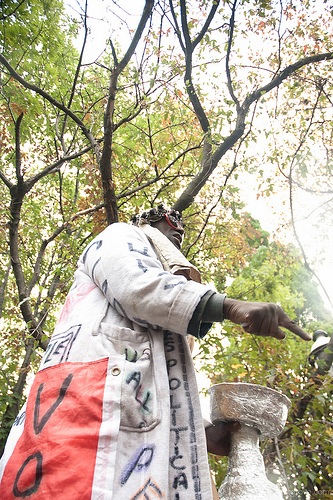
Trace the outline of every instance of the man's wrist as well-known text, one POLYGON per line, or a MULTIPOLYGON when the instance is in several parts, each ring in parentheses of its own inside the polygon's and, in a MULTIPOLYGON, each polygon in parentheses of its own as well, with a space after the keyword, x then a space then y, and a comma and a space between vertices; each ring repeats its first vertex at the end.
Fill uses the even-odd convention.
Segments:
POLYGON ((233 299, 225 297, 225 299, 223 305, 223 312, 224 318, 230 320, 230 312, 235 304, 238 302, 240 302, 235 299, 233 299))
POLYGON ((226 294, 214 293, 209 299, 205 307, 203 314, 203 322, 221 322, 224 320, 224 316, 223 312, 224 308, 224 302, 226 299, 226 294))

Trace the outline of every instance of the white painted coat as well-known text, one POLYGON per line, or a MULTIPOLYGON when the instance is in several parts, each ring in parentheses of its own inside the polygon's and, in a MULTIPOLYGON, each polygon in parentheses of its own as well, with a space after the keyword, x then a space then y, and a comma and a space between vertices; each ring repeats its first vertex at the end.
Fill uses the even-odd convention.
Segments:
POLYGON ((1 475, 0 498, 12 499, 24 496, 33 500, 41 499, 74 500, 78 499, 111 500, 167 499, 171 500, 211 500, 212 495, 204 432, 193 363, 186 339, 188 324, 199 301, 210 288, 165 271, 146 235, 138 228, 122 223, 117 223, 110 226, 93 240, 81 256, 72 286, 32 387, 27 403, 18 416, 8 439, 0 470, 1 475))

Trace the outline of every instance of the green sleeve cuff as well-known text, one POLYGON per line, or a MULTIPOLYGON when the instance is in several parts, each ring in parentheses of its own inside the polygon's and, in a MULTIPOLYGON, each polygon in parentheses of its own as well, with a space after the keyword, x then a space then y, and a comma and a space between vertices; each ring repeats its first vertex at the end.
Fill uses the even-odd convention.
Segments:
POLYGON ((203 321, 203 317, 206 306, 209 300, 212 296, 217 293, 213 291, 208 291, 201 299, 195 310, 191 319, 188 325, 187 333, 192 335, 199 339, 203 338, 208 332, 212 325, 212 322, 208 321, 203 321))
POLYGON ((191 320, 190 320, 187 332, 199 339, 203 338, 208 332, 214 322, 221 322, 224 320, 223 311, 223 305, 226 294, 220 294, 213 291, 208 291, 201 299, 195 310, 191 320))

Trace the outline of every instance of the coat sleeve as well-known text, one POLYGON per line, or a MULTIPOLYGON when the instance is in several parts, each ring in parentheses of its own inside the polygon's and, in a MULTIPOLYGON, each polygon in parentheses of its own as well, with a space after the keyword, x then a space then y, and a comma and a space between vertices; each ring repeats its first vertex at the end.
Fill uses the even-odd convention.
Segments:
POLYGON ((139 228, 122 223, 115 223, 102 232, 86 249, 82 255, 79 264, 79 269, 88 275, 100 289, 106 297, 111 306, 117 310, 120 314, 132 321, 149 328, 168 330, 184 335, 188 334, 188 325, 198 304, 203 296, 212 289, 204 285, 191 281, 187 281, 185 277, 171 274, 163 269, 162 265, 145 235, 139 228))

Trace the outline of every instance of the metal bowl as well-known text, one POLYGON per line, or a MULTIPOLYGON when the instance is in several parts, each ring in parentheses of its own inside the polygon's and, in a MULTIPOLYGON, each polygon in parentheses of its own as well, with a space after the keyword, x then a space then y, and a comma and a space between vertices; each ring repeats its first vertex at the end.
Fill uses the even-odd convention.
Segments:
POLYGON ((247 383, 222 383, 213 385, 209 389, 211 408, 211 420, 214 424, 220 421, 237 421, 242 424, 254 427, 259 431, 261 437, 274 437, 279 435, 283 430, 287 417, 291 402, 285 395, 281 394, 275 390, 259 385, 247 383))

